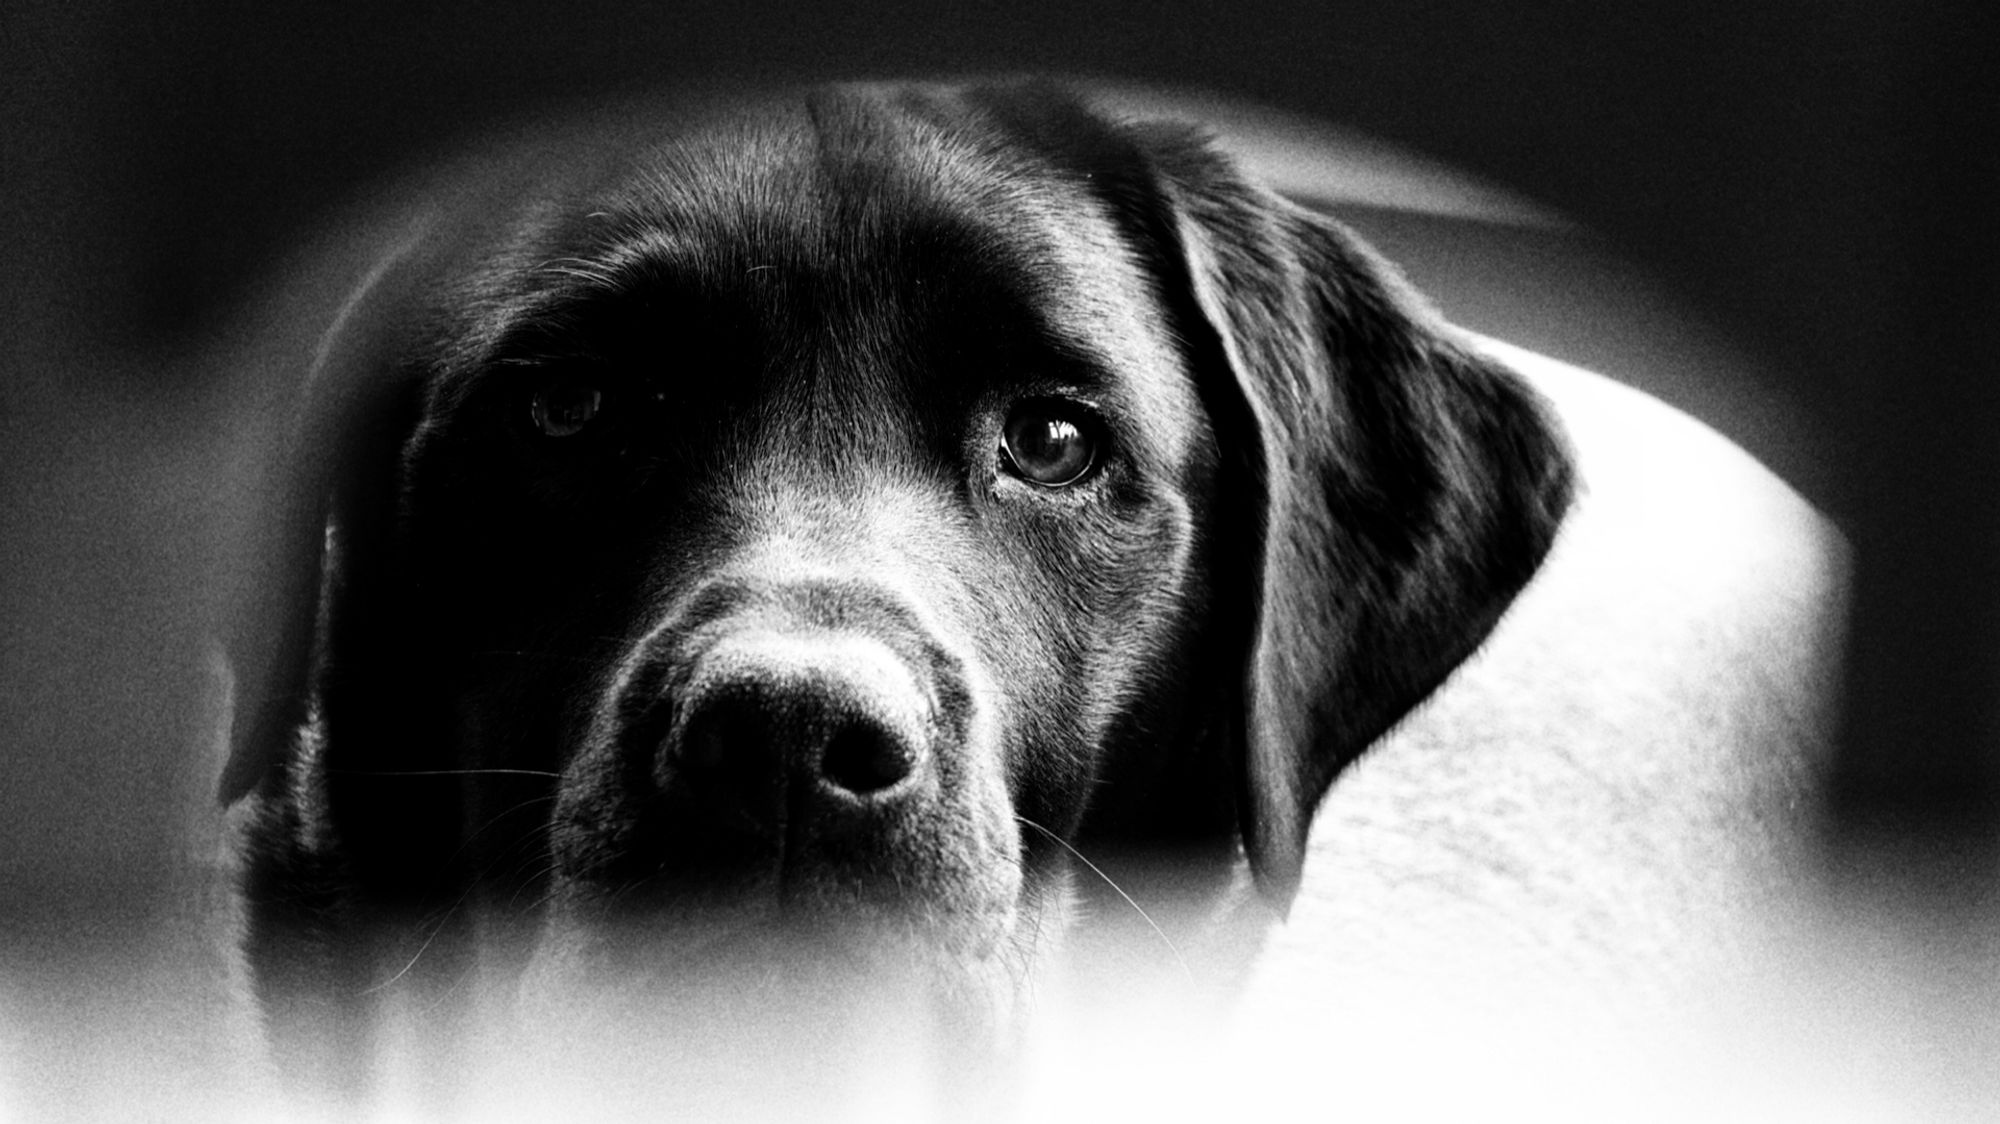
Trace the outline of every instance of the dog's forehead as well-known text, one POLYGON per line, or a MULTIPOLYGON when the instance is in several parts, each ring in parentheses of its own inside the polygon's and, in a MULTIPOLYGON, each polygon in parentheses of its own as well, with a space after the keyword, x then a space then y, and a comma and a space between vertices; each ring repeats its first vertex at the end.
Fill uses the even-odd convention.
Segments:
POLYGON ((876 99, 858 92, 824 92, 794 104, 723 118, 647 150, 615 204, 683 239, 720 238, 728 244, 770 251, 812 245, 859 251, 899 242, 906 246, 941 227, 1059 268, 1076 269, 1125 252, 1105 214, 1087 190, 1088 169, 1060 168, 974 110, 876 99))
MULTIPOLYGON (((708 282, 787 274, 817 286, 815 308, 880 311, 880 303, 930 287, 947 298, 992 295, 991 311, 1028 311, 1048 335, 1103 367, 1148 383, 1178 372, 1172 344, 1139 257, 1090 187, 1088 170, 1061 167, 999 131, 975 112, 903 103, 847 91, 720 122, 650 149, 615 195, 593 212, 611 233, 592 256, 611 270, 643 275, 678 269, 701 273, 708 282)), ((1165 385, 1135 387, 1139 396, 1175 402, 1180 395, 1165 385)))

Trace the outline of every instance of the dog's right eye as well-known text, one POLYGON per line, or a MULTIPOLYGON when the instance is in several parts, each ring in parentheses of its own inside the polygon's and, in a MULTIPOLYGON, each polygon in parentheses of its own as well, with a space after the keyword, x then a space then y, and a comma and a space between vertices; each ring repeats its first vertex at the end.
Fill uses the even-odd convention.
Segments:
POLYGON ((1087 409, 1076 403, 1037 399, 1016 405, 1000 433, 1003 462, 1013 473, 1042 487, 1061 488, 1078 482, 1094 468, 1098 457, 1097 425, 1087 409))
POLYGON ((529 403, 530 415, 537 430, 547 437, 560 438, 573 436, 583 431, 601 412, 604 396, 599 388, 590 384, 564 380, 545 383, 532 392, 529 403))

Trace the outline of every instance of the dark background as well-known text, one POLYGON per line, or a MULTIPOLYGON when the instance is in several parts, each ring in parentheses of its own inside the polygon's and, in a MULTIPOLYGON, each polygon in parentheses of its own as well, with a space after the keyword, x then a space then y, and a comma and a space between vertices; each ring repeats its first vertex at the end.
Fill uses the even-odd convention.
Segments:
POLYGON ((1896 850, 1899 878, 1933 879, 1990 853, 1999 776, 2000 609, 1995 354, 2000 269, 2000 102, 1982 91, 1997 54, 1994 12, 1913 3, 1537 5, 1532 13, 1476 0, 1395 3, 962 3, 445 4, 163 4, 116 0, 10 0, 0 11, 0 288, 0 755, 0 934, 73 959, 79 936, 140 924, 181 826, 156 795, 188 788, 185 747, 202 739, 200 636, 211 556, 189 517, 230 501, 197 449, 228 426, 232 392, 199 360, 297 235, 377 178, 467 131, 548 102, 680 83, 1042 70, 1211 88, 1369 130, 1554 204, 1597 231, 1745 348, 1798 418, 1808 449, 1752 446, 1840 521, 1859 552, 1842 755, 1829 800, 1829 869, 1838 872, 1881 833, 1946 846, 1896 850))

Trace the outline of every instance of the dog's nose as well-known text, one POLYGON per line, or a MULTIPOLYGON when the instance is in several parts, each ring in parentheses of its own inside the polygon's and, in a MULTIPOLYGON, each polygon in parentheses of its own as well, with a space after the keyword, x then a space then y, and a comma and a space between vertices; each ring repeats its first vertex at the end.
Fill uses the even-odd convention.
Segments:
POLYGON ((728 638, 701 656, 675 704, 676 719, 661 752, 661 782, 733 800, 759 819, 804 810, 850 809, 892 799, 915 786, 928 761, 931 720, 929 699, 906 664, 881 644, 864 636, 757 634, 728 638))

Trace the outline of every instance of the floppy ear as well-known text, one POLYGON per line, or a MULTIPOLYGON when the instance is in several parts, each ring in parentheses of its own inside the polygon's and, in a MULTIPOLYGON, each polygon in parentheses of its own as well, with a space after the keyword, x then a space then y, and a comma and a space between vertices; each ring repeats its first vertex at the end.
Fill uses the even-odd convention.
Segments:
POLYGON ((1238 821, 1257 881, 1267 895, 1285 907, 1296 890, 1312 815, 1336 773, 1414 707, 1478 646, 1542 561, 1571 498, 1572 474, 1564 439, 1542 402, 1516 376, 1467 350, 1388 266, 1339 225, 1247 183, 1200 135, 1177 125, 1133 128, 1159 197, 1150 234, 1167 265, 1166 300, 1181 305, 1182 328, 1225 447, 1225 505, 1250 514, 1237 528, 1250 557, 1236 562, 1254 585, 1241 730, 1238 821))
POLYGON ((341 522, 343 539, 371 537, 370 521, 356 497, 377 491, 409 426, 410 388, 397 366, 404 343, 398 320, 421 271, 421 222, 373 265, 346 301, 319 344, 297 407, 259 454, 263 477, 254 494, 246 545, 230 595, 225 645, 235 683, 230 755, 218 784, 221 801, 231 804, 277 778, 308 713, 324 630, 326 604, 340 578, 334 565, 331 526, 341 522), (346 520, 334 515, 337 501, 350 509, 346 520))

